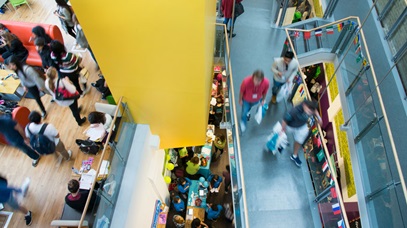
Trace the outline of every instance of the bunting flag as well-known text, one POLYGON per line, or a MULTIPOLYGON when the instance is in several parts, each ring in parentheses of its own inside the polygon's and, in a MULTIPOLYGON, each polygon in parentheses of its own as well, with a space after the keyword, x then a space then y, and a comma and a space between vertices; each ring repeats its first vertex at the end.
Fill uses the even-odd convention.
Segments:
POLYGON ((341 32, 343 28, 343 24, 345 23, 341 22, 343 23, 339 23, 337 26, 338 32, 341 32))
POLYGON ((294 33, 294 37, 297 38, 301 35, 300 34, 299 31, 295 31, 294 33))
POLYGON ((334 34, 333 26, 328 26, 326 29, 326 33, 329 34, 334 34))
POLYGON ((339 203, 334 203, 336 204, 332 204, 332 210, 334 215, 337 215, 341 213, 339 203))
POLYGON ((335 188, 334 187, 330 187, 332 188, 330 189, 332 198, 337 198, 337 194, 335 188))
POLYGON ((355 45, 357 45, 359 42, 360 38, 359 35, 361 34, 358 33, 355 37, 353 43, 355 45))
POLYGON ((333 186, 334 186, 335 183, 332 176, 331 175, 330 181, 330 185, 333 186))
POLYGON ((307 39, 305 40, 310 39, 311 36, 311 32, 303 32, 304 39, 307 39))
POLYGON ((327 162, 326 160, 323 164, 322 169, 324 173, 328 168, 329 167, 327 162))
POLYGON ((357 54, 361 51, 361 47, 360 43, 358 43, 355 49, 355 54, 357 54))
POLYGON ((338 228, 345 228, 344 222, 342 218, 341 220, 337 222, 338 226, 338 228))
POLYGON ((365 57, 361 54, 363 53, 359 53, 358 57, 356 59, 356 63, 358 63, 365 57))
POLYGON ((315 136, 318 132, 318 129, 316 125, 313 125, 312 130, 312 132, 315 136))
POLYGON ((362 66, 366 66, 367 65, 367 61, 366 58, 363 58, 362 64, 364 65, 362 66))
POLYGON ((289 44, 288 39, 286 39, 284 43, 284 48, 288 48, 289 44))
POLYGON ((321 37, 322 35, 322 29, 316 29, 315 32, 315 36, 317 37, 321 37))

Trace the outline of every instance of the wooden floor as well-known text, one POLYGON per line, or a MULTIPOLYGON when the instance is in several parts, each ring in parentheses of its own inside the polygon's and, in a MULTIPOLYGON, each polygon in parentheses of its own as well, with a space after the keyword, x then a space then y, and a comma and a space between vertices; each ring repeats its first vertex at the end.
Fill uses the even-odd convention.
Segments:
MULTIPOLYGON (((30 158, 18 150, 8 146, 0 145, 0 174, 8 178, 10 185, 20 186, 24 179, 27 177, 31 178, 31 183, 28 194, 23 203, 33 214, 33 222, 31 226, 41 228, 50 227, 50 222, 54 219, 59 219, 62 212, 64 202, 64 198, 67 193, 66 185, 71 177, 71 168, 75 163, 75 159, 83 160, 84 158, 75 142, 76 138, 85 138, 82 132, 88 127, 89 123, 85 124, 79 128, 68 107, 60 107, 54 103, 50 103, 50 97, 46 94, 41 98, 47 110, 48 115, 44 122, 52 123, 59 131, 61 137, 67 148, 73 150, 73 155, 70 161, 62 161, 61 165, 57 168, 57 159, 53 156, 42 157, 37 167, 32 167, 30 158)), ((32 12, 25 4, 18 8, 16 12, 7 10, 5 14, 0 15, 0 20, 7 20, 54 24, 60 26, 59 19, 52 13, 56 8, 55 0, 29 0, 32 12)), ((79 104, 83 106, 82 116, 86 116, 89 112, 94 111, 94 102, 100 102, 107 103, 101 100, 101 94, 93 88, 84 98, 79 99, 79 104)), ((87 85, 90 86, 90 82, 97 80, 98 74, 95 64, 87 51, 83 56, 85 65, 91 74, 87 85)), ((10 227, 15 228, 25 227, 24 215, 16 211, 12 218, 10 227)), ((31 110, 41 110, 33 99, 23 99, 18 104, 27 107, 31 110)), ((65 40, 65 44, 68 50, 72 48, 74 40, 61 29, 65 40)), ((9 207, 4 209, 8 211, 9 207)))

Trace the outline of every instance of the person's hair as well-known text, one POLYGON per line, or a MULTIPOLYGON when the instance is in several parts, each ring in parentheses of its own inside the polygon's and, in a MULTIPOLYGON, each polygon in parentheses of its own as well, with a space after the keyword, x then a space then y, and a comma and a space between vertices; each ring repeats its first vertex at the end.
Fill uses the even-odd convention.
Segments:
POLYGON ((57 60, 58 64, 61 64, 62 60, 62 55, 66 53, 67 52, 65 47, 62 43, 57 40, 52 40, 50 44, 50 48, 57 60))
POLYGON ((16 36, 9 32, 4 32, 1 36, 3 37, 5 42, 6 42, 6 44, 10 46, 11 42, 16 39, 19 39, 16 36))
POLYGON ((5 24, 0 23, 0 30, 4 30, 8 28, 4 25, 5 24))
POLYGON ((22 71, 21 72, 26 79, 27 77, 23 69, 23 63, 21 63, 20 59, 15 55, 10 56, 12 57, 7 58, 6 62, 5 60, 6 65, 13 64, 15 65, 17 69, 16 70, 16 74, 18 71, 22 71))
POLYGON ((228 165, 226 165, 226 169, 229 173, 230 171, 230 166, 228 165))
POLYGON ((56 80, 58 75, 57 72, 56 68, 52 67, 49 67, 46 72, 45 76, 49 79, 48 84, 50 90, 53 91, 55 90, 55 80, 56 80))
POLYGON ((182 177, 181 176, 178 180, 178 184, 183 184, 181 183, 186 182, 186 179, 182 177))
POLYGON ((64 8, 68 10, 71 14, 72 15, 74 14, 72 10, 70 5, 68 5, 66 0, 55 0, 56 4, 59 6, 64 8))
POLYGON ((45 39, 42 37, 37 37, 36 39, 35 37, 34 44, 36 46, 45 46, 45 39))
POLYGON ((225 136, 222 134, 218 134, 217 137, 223 142, 225 140, 225 136))
POLYGON ((284 56, 285 57, 291 59, 293 59, 294 55, 294 53, 290 51, 287 51, 284 56))
POLYGON ((43 40, 47 43, 51 42, 51 37, 47 34, 46 33, 45 29, 41 26, 36 26, 32 29, 32 33, 36 35, 37 38, 41 37, 45 39, 43 40))
POLYGON ((79 181, 74 179, 71 179, 68 183, 68 191, 71 193, 76 193, 79 189, 79 185, 80 187, 79 181))
POLYGON ((315 101, 305 100, 304 103, 307 107, 313 111, 317 110, 318 108, 318 103, 315 101))
POLYGON ((174 220, 177 224, 181 224, 185 223, 185 221, 183 217, 179 215, 174 215, 174 220))
POLYGON ((41 121, 41 115, 40 113, 36 111, 32 111, 29 115, 28 117, 29 121, 35 123, 35 124, 39 124, 41 121))
POLYGON ((90 124, 94 124, 99 123, 105 124, 106 120, 105 114, 101 112, 94 111, 90 113, 89 112, 88 119, 90 123, 90 124))
POLYGON ((211 184, 214 185, 217 180, 218 182, 219 176, 215 174, 215 176, 214 174, 211 180, 211 184))
POLYGON ((179 199, 180 200, 182 199, 178 196, 174 196, 173 198, 173 202, 176 203, 178 203, 179 199))
POLYGON ((191 226, 193 228, 195 228, 200 227, 201 223, 201 220, 198 218, 196 218, 192 221, 191 226))
POLYGON ((253 77, 259 78, 259 79, 263 80, 264 78, 264 72, 261 70, 255 70, 253 73, 253 77))
POLYGON ((193 157, 190 161, 194 164, 199 164, 199 158, 197 157, 193 157))
POLYGON ((211 208, 213 211, 217 211, 218 209, 217 205, 213 204, 211 207, 211 208))

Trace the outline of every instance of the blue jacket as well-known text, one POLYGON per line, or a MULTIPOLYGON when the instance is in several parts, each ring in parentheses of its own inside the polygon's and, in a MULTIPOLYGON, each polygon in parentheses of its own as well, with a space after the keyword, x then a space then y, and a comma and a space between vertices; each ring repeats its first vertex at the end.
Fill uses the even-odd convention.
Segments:
POLYGON ((179 191, 179 192, 184 193, 188 192, 189 190, 189 188, 186 188, 191 185, 191 182, 189 178, 185 178, 186 182, 185 185, 178 184, 177 187, 179 191))
POLYGON ((173 202, 174 207, 177 212, 181 212, 185 210, 185 205, 182 199, 181 198, 181 202, 178 203, 174 201, 173 202))
MULTIPOLYGON (((221 179, 223 178, 219 176, 218 180, 214 183, 212 187, 214 188, 218 188, 220 184, 221 184, 223 179, 221 179)), ((210 175, 207 180, 207 182, 211 183, 212 179, 214 175, 210 175)))
POLYGON ((219 218, 222 210, 223 209, 221 205, 217 205, 218 210, 216 211, 212 210, 212 208, 208 207, 206 208, 207 218, 208 219, 213 220, 219 218))

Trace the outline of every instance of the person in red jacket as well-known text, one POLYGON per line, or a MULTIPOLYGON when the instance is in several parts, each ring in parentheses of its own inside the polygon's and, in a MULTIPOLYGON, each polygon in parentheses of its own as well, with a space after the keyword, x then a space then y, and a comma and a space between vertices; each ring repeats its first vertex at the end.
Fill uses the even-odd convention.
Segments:
MULTIPOLYGON (((233 14, 234 0, 222 0, 222 2, 221 9, 225 19, 223 23, 226 24, 226 25, 228 29, 228 24, 230 21, 230 26, 228 32, 228 34, 230 30, 232 33, 232 37, 234 37, 237 35, 233 33, 234 29, 234 26, 236 19, 239 15, 236 15, 236 11, 234 16, 233 14), (232 18, 233 15, 233 21, 231 20, 232 18)), ((235 4, 241 3, 243 1, 241 0, 236 0, 236 2, 235 4)))
POLYGON ((240 89, 239 99, 239 103, 242 107, 242 109, 240 125, 242 133, 245 131, 247 122, 250 118, 250 111, 252 107, 260 103, 260 101, 262 106, 265 101, 269 87, 269 80, 264 77, 264 72, 261 70, 256 70, 253 74, 245 78, 242 83, 240 89))

